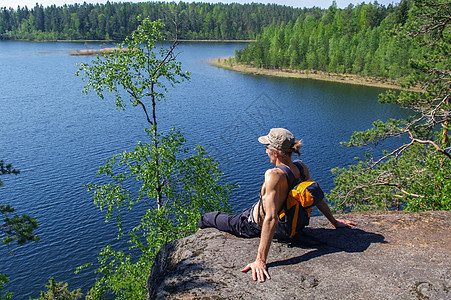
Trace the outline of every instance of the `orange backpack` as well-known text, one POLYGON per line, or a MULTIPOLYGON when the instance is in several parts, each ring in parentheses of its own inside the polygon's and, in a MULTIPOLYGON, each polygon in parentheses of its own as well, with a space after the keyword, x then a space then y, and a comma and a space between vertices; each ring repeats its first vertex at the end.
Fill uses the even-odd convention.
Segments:
POLYGON ((283 165, 277 167, 284 171, 287 176, 288 183, 291 189, 283 206, 279 213, 279 221, 277 226, 278 236, 282 233, 287 238, 291 238, 300 232, 303 228, 309 224, 309 220, 312 208, 324 198, 324 194, 320 186, 316 181, 310 180, 305 180, 305 177, 302 165, 299 160, 294 162, 301 172, 301 176, 297 181, 289 168, 283 165))

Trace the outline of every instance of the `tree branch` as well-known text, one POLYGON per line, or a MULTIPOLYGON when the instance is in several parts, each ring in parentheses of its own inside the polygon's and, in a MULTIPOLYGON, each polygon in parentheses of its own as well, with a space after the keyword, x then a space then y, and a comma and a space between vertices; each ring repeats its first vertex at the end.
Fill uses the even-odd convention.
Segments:
POLYGON ((451 159, 451 153, 447 152, 446 149, 443 149, 438 145, 434 142, 430 140, 424 140, 416 138, 415 138, 410 130, 406 130, 405 134, 406 133, 410 133, 409 134, 411 141, 410 143, 402 145, 402 146, 394 150, 390 153, 382 157, 371 165, 364 173, 365 173, 371 169, 372 169, 381 162, 385 159, 396 154, 396 156, 398 156, 406 149, 411 146, 416 142, 422 144, 429 144, 433 146, 435 148, 441 153, 451 159))
MULTIPOLYGON (((337 206, 341 206, 346 202, 350 195, 351 195, 357 191, 363 189, 378 186, 389 186, 396 187, 402 193, 408 196, 410 196, 416 198, 425 198, 425 196, 412 193, 410 193, 401 187, 401 185, 396 183, 386 181, 384 182, 377 182, 366 185, 361 185, 354 188, 348 192, 344 198, 344 200, 337 206)), ((402 196, 394 194, 395 195, 392 196, 397 198, 402 197, 402 196)), ((369 199, 371 198, 366 198, 369 199)))
POLYGON ((132 91, 128 90, 127 91, 131 96, 133 98, 141 105, 145 113, 148 123, 150 123, 152 126, 153 124, 149 117, 145 104, 136 97, 136 96, 132 91))
POLYGON ((154 125, 152 121, 150 119, 147 111, 146 108, 145 104, 139 100, 137 100, 138 102, 142 107, 145 113, 147 121, 152 125, 154 125))
POLYGON ((398 156, 406 149, 412 145, 413 145, 413 141, 408 144, 405 144, 400 147, 396 149, 390 153, 384 156, 374 163, 369 167, 368 167, 367 171, 370 169, 374 168, 377 165, 382 161, 388 157, 392 156, 396 154, 396 156, 398 156))
POLYGON ((178 43, 177 44, 177 40, 174 40, 174 41, 166 55, 160 62, 160 63, 155 69, 152 75, 151 74, 151 78, 155 77, 159 70, 166 64, 171 61, 175 60, 177 58, 172 56, 175 49, 178 43))
POLYGON ((433 147, 437 149, 437 151, 438 151, 446 156, 450 159, 451 159, 451 154, 446 151, 443 149, 438 145, 434 142, 430 140, 424 140, 418 139, 413 137, 413 134, 409 131, 408 131, 410 135, 412 142, 416 142, 422 144, 429 144, 433 146, 433 147))

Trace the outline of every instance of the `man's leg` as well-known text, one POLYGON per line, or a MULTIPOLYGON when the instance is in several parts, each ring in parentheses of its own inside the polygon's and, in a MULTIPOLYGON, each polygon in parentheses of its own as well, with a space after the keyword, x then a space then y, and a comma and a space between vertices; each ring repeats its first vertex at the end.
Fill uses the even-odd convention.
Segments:
POLYGON ((202 215, 198 223, 198 227, 202 229, 210 227, 216 228, 221 231, 227 232, 240 237, 256 237, 260 236, 260 230, 251 225, 248 220, 249 214, 252 208, 248 208, 240 214, 230 214, 216 211, 208 213, 202 215))

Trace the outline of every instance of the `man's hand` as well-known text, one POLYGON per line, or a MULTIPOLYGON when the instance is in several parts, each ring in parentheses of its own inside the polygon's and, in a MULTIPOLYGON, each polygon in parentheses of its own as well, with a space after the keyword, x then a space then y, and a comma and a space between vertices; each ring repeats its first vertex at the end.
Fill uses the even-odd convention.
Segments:
POLYGON ((356 226, 356 223, 352 221, 346 220, 342 220, 336 219, 333 225, 336 228, 345 228, 352 227, 356 226))
POLYGON ((267 279, 271 279, 267 270, 266 264, 264 262, 256 260, 256 261, 248 265, 243 269, 240 271, 245 272, 252 270, 252 277, 254 281, 258 280, 260 282, 264 282, 266 277, 267 279))

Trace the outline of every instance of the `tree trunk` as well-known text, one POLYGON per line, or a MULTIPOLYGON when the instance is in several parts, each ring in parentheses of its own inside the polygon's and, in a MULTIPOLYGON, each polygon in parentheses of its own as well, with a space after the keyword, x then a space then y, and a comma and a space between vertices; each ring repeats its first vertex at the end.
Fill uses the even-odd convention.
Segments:
MULTIPOLYGON (((445 149, 448 144, 449 140, 448 139, 448 133, 449 123, 449 119, 445 120, 445 121, 443 125, 443 137, 442 144, 445 149)), ((450 103, 449 96, 446 102, 448 108, 450 105, 450 103)))
POLYGON ((154 84, 153 81, 151 85, 152 102, 152 106, 153 128, 153 139, 155 151, 155 158, 154 162, 156 170, 156 200, 158 209, 160 209, 162 205, 162 197, 161 193, 162 187, 162 180, 160 180, 159 159, 158 147, 157 134, 157 130, 156 109, 156 101, 154 91, 154 84))

